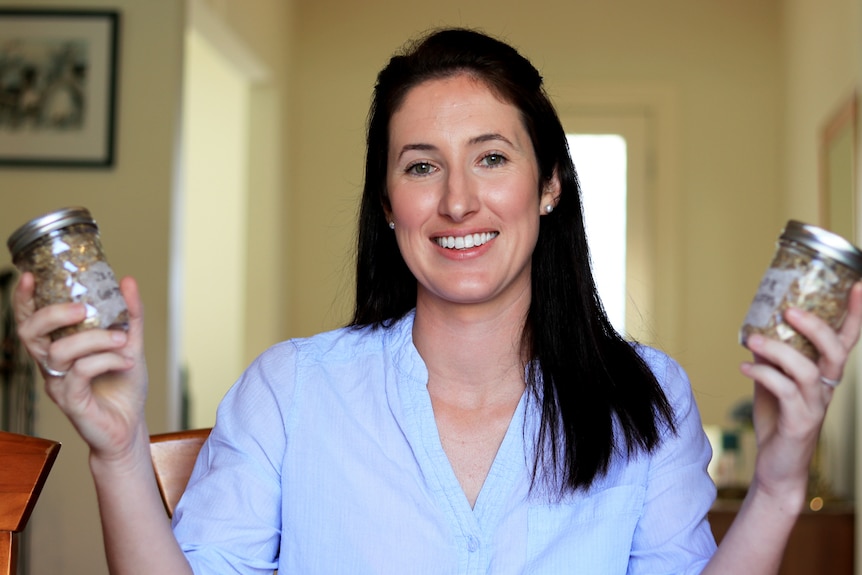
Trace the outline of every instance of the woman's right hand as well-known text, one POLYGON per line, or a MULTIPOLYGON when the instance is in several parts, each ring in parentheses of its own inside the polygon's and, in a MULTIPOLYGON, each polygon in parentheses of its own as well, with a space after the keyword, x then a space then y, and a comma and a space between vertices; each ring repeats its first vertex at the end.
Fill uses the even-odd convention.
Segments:
POLYGON ((98 329, 86 330, 52 341, 49 334, 57 328, 78 323, 84 319, 85 312, 81 304, 57 304, 35 310, 33 275, 24 273, 12 297, 19 335, 27 350, 40 366, 45 377, 47 393, 69 419, 90 448, 90 466, 94 479, 105 540, 105 552, 110 573, 170 573, 191 575, 192 571, 175 538, 166 517, 152 467, 144 409, 147 391, 147 376, 143 350, 143 326, 142 307, 136 282, 126 277, 119 284, 129 312, 129 332, 98 329), (62 376, 51 375, 50 371, 65 372, 62 376))
POLYGON ((119 285, 129 311, 129 332, 98 329, 86 330, 52 341, 49 334, 57 328, 78 323, 86 317, 83 304, 56 304, 36 310, 34 299, 34 279, 31 273, 23 273, 12 298, 19 336, 27 351, 40 367, 46 383, 45 388, 48 395, 64 413, 90 447, 92 455, 105 460, 121 458, 130 453, 135 442, 147 437, 144 410, 147 391, 147 375, 143 349, 143 324, 142 307, 136 282, 130 278, 124 278, 119 285))

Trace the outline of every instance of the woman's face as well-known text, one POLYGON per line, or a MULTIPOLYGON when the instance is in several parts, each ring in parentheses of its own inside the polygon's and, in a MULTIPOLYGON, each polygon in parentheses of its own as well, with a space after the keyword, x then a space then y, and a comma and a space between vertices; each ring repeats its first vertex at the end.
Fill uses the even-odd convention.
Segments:
POLYGON ((388 159, 387 186, 390 209, 388 216, 395 224, 394 232, 403 258, 418 282, 418 304, 435 302, 468 305, 509 305, 516 303, 530 304, 530 260, 538 238, 539 220, 548 204, 555 205, 560 188, 556 177, 539 194, 539 174, 533 146, 516 107, 501 100, 481 82, 465 73, 450 77, 427 81, 411 89, 391 120, 388 159))

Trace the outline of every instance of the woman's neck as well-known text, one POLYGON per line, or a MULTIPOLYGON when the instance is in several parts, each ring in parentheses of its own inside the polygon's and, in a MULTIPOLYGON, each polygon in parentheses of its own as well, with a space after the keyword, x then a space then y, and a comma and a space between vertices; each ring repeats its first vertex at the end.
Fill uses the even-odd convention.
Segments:
POLYGON ((419 299, 413 329, 413 341, 429 372, 429 392, 445 396, 465 405, 477 407, 502 401, 510 401, 513 396, 519 397, 523 391, 526 357, 522 340, 523 329, 527 311, 520 306, 489 310, 477 306, 428 304, 419 299))

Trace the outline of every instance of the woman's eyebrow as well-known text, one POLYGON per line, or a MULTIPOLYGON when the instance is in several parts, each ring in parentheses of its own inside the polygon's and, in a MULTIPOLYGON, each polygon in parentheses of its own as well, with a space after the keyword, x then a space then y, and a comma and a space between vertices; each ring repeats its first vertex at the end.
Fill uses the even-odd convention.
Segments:
POLYGON ((476 144, 483 143, 491 141, 500 141, 504 142, 509 145, 514 147, 514 144, 507 138, 501 134, 497 133, 487 133, 470 139, 469 142, 471 145, 476 144))
POLYGON ((431 144, 421 143, 417 143, 415 144, 408 144, 403 146, 399 152, 398 159, 400 159, 406 152, 411 151, 433 151, 437 149, 437 147, 431 144))

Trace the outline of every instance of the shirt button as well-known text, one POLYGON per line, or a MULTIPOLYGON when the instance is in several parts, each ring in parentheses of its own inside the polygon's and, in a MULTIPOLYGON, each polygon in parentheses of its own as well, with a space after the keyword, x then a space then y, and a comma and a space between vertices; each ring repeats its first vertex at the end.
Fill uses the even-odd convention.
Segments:
POLYGON ((475 552, 479 547, 479 540, 474 536, 470 535, 467 539, 467 547, 469 552, 475 552))

